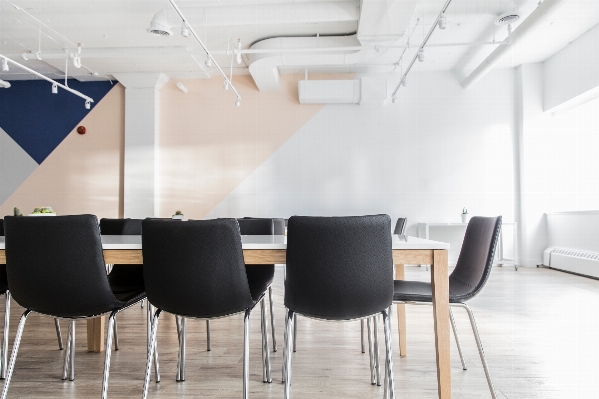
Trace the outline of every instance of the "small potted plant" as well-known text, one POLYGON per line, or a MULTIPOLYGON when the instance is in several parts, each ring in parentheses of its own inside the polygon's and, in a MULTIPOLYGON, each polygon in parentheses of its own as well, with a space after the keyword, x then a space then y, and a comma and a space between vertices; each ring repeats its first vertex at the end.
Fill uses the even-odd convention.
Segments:
POLYGON ((48 206, 44 207, 35 207, 33 211, 29 216, 56 216, 56 212, 52 210, 52 208, 48 206))
POLYGON ((173 216, 172 214, 172 219, 183 220, 184 216, 182 212, 183 211, 177 210, 173 216))
POLYGON ((14 208, 13 212, 14 216, 23 216, 22 212, 21 211, 18 207, 14 207, 14 208))
POLYGON ((461 217, 462 223, 468 223, 468 212, 467 208, 464 207, 462 211, 461 217))

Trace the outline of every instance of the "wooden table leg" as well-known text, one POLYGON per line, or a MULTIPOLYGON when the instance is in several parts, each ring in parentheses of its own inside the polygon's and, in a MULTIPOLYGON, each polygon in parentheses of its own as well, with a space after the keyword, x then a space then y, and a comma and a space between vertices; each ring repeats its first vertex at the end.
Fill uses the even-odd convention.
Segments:
POLYGON ((87 334, 88 352, 103 352, 105 349, 105 326, 106 316, 102 316, 87 320, 87 334))
MULTIPOLYGON (((406 328, 406 317, 405 304, 396 304, 397 311, 398 325, 399 343, 400 357, 404 357, 407 355, 406 336, 407 331, 406 328)), ((405 280, 405 266, 402 264, 395 264, 395 280, 405 280)))
POLYGON ((433 312, 435 332, 436 357, 437 365, 438 389, 438 397, 441 399, 451 399, 450 351, 449 284, 448 275, 448 250, 435 250, 433 257, 433 265, 431 265, 432 296, 433 302, 433 312))

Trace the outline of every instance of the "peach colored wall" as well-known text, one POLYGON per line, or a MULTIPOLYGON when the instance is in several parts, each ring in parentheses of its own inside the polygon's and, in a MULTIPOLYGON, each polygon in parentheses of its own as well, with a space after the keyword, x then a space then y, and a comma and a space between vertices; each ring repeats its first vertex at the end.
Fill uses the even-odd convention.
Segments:
MULTIPOLYGON (((183 93, 175 87, 178 80, 170 80, 161 91, 161 106, 159 148, 158 189, 159 217, 168 217, 178 210, 182 210, 187 218, 202 218, 320 110, 325 105, 299 105, 297 82, 304 76, 284 75, 281 79, 281 92, 260 93, 250 76, 235 76, 233 82, 242 97, 241 106, 236 108, 234 92, 224 90, 222 79, 214 78, 207 80, 182 80, 189 93, 183 93)), ((351 79, 353 75, 326 75, 326 79, 351 79)), ((314 79, 323 78, 314 75, 314 79)))
POLYGON ((75 128, 50 155, 21 185, 0 207, 0 215, 12 214, 15 206, 19 207, 24 214, 29 213, 37 206, 51 206, 59 214, 72 214, 91 213, 101 217, 122 217, 123 180, 122 175, 124 132, 124 107, 125 91, 122 85, 116 84, 114 88, 105 96, 79 124, 85 126, 87 130, 86 135, 79 135, 75 128))

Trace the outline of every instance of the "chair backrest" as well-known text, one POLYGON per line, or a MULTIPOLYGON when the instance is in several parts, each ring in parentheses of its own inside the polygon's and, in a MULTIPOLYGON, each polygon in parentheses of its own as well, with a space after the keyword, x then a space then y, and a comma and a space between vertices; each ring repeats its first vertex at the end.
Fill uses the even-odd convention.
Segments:
POLYGON ((121 218, 114 219, 112 218, 101 218, 99 223, 100 229, 101 234, 106 235, 122 235, 123 228, 127 219, 121 218))
POLYGON ((2 219, 0 219, 0 236, 4 236, 4 220, 2 219))
POLYGON ((193 317, 212 317, 229 314, 244 310, 253 304, 247 279, 238 224, 235 219, 199 220, 176 223, 166 220, 157 220, 146 219, 142 223, 143 269, 145 287, 149 302, 161 309, 175 314, 193 317))
POLYGON ((121 305, 113 295, 107 279, 97 218, 93 215, 76 215, 72 216, 38 217, 5 217, 7 272, 9 287, 13 297, 21 306, 44 314, 67 317, 88 316, 106 312, 121 305))
POLYGON ((393 273, 391 223, 388 215, 374 215, 372 216, 338 217, 310 217, 294 216, 289 219, 288 225, 285 294, 285 306, 302 314, 319 318, 340 320, 357 318, 375 314, 390 306, 392 302, 393 292, 393 273))
POLYGON ((261 218, 245 218, 237 220, 239 225, 241 235, 274 235, 274 228, 273 219, 261 218))
POLYGON ((405 230, 407 225, 407 218, 398 218, 395 226, 393 234, 401 235, 405 234, 405 230))
POLYGON ((497 242, 501 230, 502 216, 496 217, 472 217, 469 222, 466 231, 460 254, 455 268, 449 277, 450 283, 450 296, 455 300, 465 301, 475 296, 485 285, 490 275, 497 242))

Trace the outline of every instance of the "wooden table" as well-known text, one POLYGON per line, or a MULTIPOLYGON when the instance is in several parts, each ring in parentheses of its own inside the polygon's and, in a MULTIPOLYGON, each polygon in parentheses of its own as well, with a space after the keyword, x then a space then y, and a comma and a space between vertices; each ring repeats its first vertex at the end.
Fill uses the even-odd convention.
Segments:
MULTIPOLYGON (((448 272, 448 244, 414 237, 401 238, 394 234, 392 244, 394 261, 397 279, 404 279, 404 264, 429 264, 431 273, 436 353, 438 388, 438 398, 443 399, 451 399, 450 360, 449 287, 448 272)), ((284 264, 286 260, 286 236, 242 236, 242 246, 246 264, 284 264)), ((104 259, 107 264, 142 264, 141 236, 103 236, 104 259)), ((97 352, 104 351, 105 317, 88 320, 88 350, 97 352)), ((400 332, 400 356, 406 356, 406 340, 405 305, 397 305, 398 325, 400 332)), ((5 264, 4 237, 0 237, 0 264, 5 264)))

